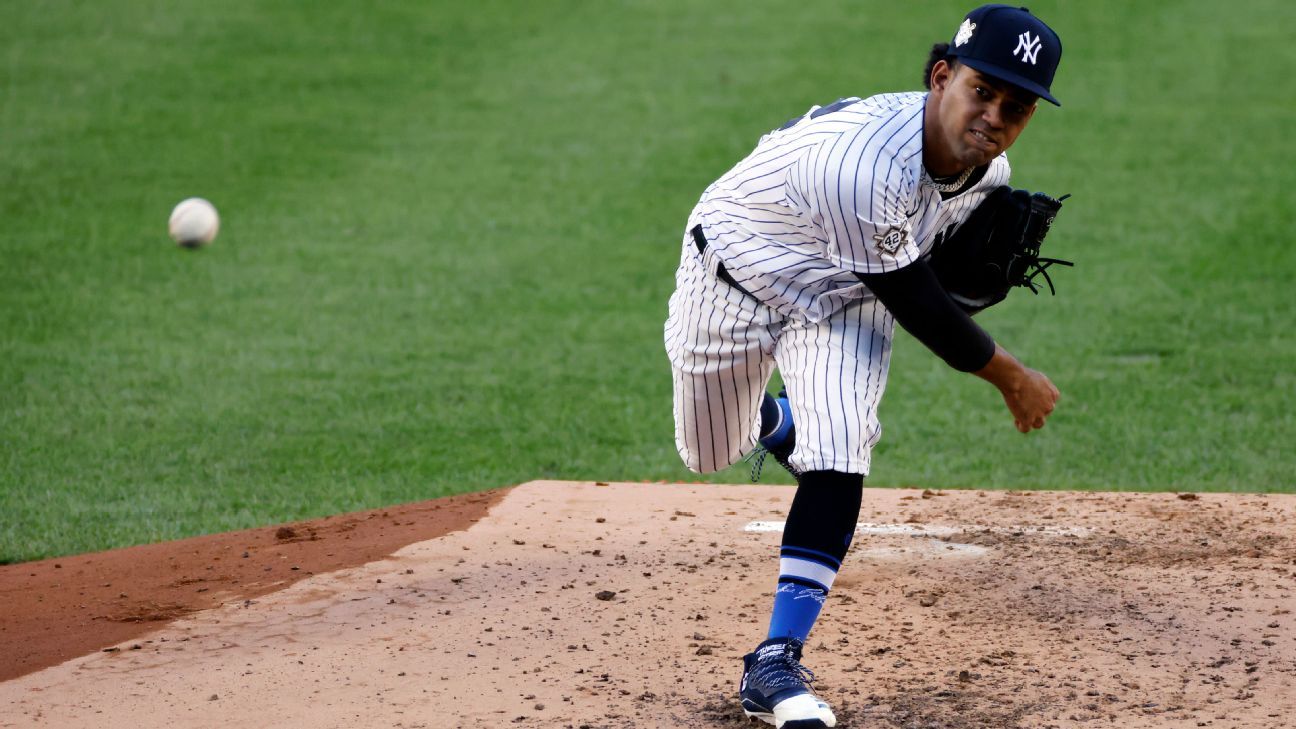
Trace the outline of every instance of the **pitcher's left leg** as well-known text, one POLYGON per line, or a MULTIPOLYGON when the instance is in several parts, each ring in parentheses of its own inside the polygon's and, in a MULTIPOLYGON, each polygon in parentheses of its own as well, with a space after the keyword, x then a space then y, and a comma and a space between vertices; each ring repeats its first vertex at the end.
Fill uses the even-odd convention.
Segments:
POLYGON ((834 727, 833 711, 812 692, 813 674, 799 662, 804 644, 817 619, 853 537, 861 504, 863 478, 871 464, 870 453, 880 434, 876 411, 885 385, 893 323, 882 305, 869 301, 852 304, 823 322, 786 327, 775 353, 789 395, 795 440, 789 461, 799 471, 798 486, 785 526, 780 553, 780 569, 766 641, 744 659, 744 673, 740 693, 746 713, 779 726, 834 727))

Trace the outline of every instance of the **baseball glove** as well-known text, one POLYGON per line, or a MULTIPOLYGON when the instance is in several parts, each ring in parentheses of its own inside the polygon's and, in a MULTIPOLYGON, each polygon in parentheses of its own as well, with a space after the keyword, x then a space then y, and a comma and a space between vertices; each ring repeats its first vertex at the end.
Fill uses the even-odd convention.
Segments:
POLYGON ((1072 262, 1040 256, 1040 248, 1062 204, 1069 194, 1056 199, 1044 194, 1002 186, 990 193, 962 226, 938 244, 932 253, 930 263, 938 279, 954 300, 969 313, 976 313, 1004 300, 1013 286, 1025 287, 1038 295, 1037 276, 1042 276, 1052 294, 1056 293, 1047 269, 1054 264, 1072 266, 1072 262))

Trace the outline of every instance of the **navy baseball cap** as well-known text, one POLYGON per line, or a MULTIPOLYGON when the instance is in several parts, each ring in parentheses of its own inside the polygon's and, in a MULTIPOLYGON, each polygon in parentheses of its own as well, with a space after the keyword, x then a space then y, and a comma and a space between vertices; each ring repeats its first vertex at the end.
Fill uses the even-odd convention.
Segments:
POLYGON ((981 72, 1022 88, 1058 106, 1062 105, 1049 91, 1062 52, 1061 41, 1055 32, 1026 8, 999 4, 988 4, 975 9, 966 16, 950 43, 948 55, 957 57, 958 61, 981 72))

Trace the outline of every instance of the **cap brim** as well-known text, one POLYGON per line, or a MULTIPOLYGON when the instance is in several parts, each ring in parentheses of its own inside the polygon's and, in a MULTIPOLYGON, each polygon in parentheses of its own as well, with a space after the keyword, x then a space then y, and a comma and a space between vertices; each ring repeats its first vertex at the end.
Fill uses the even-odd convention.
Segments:
POLYGON ((959 62, 972 68, 1023 89, 1060 107, 1062 103, 1050 94, 1048 90, 1036 83, 1016 73, 979 59, 957 57, 959 62))

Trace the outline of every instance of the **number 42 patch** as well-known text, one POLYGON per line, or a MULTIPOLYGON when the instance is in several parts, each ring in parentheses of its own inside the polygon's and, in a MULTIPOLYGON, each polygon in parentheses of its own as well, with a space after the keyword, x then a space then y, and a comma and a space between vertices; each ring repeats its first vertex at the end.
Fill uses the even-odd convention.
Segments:
POLYGON ((880 254, 894 257, 908 241, 910 236, 909 225, 907 223, 893 225, 884 230, 873 237, 876 243, 876 247, 880 254))

